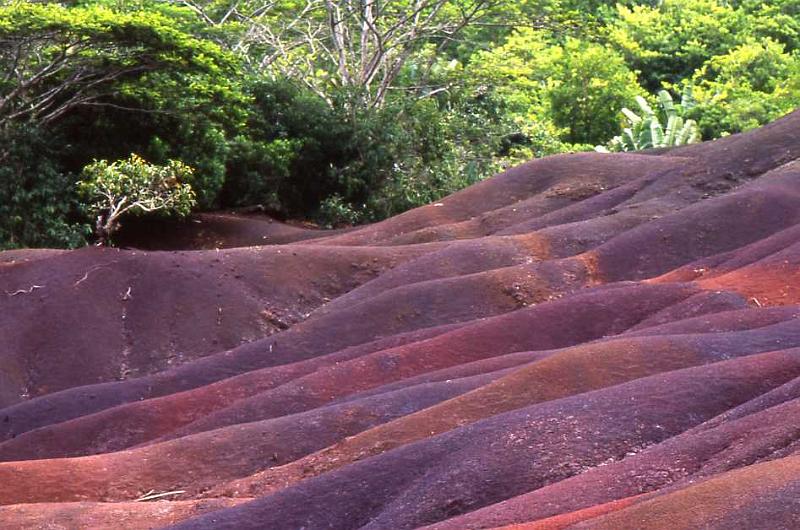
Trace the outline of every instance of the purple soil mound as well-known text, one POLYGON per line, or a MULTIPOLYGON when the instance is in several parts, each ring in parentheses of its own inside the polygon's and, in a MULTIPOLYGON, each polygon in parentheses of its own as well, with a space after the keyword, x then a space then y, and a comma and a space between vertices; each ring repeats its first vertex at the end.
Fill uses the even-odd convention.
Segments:
POLYGON ((304 226, 299 224, 287 224, 264 215, 218 212, 196 214, 184 220, 179 220, 152 218, 135 218, 125 221, 115 238, 115 243, 121 247, 128 247, 146 250, 195 250, 283 244, 308 240, 330 236, 339 232, 304 226))

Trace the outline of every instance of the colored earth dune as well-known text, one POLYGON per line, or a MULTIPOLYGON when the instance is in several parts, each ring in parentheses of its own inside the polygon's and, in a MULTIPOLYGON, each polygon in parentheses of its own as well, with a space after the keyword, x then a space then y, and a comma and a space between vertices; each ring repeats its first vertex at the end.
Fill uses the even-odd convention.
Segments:
POLYGON ((529 162, 439 201, 376 224, 340 231, 309 230, 257 217, 205 214, 188 224, 129 228, 122 249, 24 250, 0 253, 0 528, 376 529, 661 529, 800 528, 800 111, 760 129, 711 142, 659 152, 561 155, 529 162))

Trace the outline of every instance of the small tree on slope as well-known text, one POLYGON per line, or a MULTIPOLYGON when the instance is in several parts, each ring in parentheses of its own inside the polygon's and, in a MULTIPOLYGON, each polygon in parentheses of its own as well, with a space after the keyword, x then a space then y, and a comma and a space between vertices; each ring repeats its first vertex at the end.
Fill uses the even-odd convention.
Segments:
POLYGON ((150 164, 137 155, 133 154, 127 159, 109 163, 104 160, 96 161, 84 168, 81 180, 78 184, 80 192, 86 201, 89 212, 96 217, 95 230, 99 245, 110 244, 112 234, 120 227, 120 219, 126 215, 138 215, 156 213, 181 216, 187 215, 196 203, 195 194, 187 180, 193 176, 193 169, 179 161, 170 160, 167 164, 162 166, 150 164))

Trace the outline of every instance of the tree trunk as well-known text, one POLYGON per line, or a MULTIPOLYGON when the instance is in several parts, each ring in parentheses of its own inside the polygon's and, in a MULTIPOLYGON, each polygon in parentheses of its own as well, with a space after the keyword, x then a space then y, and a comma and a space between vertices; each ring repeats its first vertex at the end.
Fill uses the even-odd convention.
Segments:
POLYGON ((111 236, 119 227, 118 218, 109 216, 108 213, 98 215, 95 225, 95 234, 97 238, 96 245, 99 246, 106 246, 111 245, 111 236))

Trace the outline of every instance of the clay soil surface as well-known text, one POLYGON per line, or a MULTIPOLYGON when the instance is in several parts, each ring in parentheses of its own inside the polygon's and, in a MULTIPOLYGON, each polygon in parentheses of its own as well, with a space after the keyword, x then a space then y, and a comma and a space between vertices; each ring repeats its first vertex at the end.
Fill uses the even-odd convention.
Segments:
POLYGON ((342 231, 324 231, 243 214, 206 214, 179 224, 132 224, 121 236, 119 249, 27 250, 0 253, 0 529, 416 529, 661 529, 800 528, 800 175, 800 111, 758 130, 660 153, 562 155, 531 161, 432 204, 376 224, 342 231))

